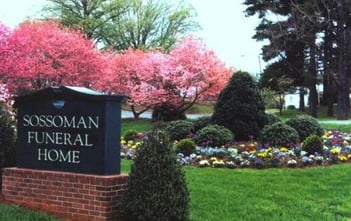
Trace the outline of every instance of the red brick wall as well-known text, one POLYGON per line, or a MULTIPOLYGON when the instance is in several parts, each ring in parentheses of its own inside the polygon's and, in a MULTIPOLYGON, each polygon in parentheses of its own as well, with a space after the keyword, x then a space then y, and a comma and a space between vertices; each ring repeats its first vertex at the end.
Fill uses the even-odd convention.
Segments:
POLYGON ((126 188, 128 176, 126 174, 106 176, 60 172, 37 170, 14 168, 4 168, 3 173, 2 194, 6 201, 31 208, 48 212, 59 217, 74 221, 99 221, 122 220, 121 211, 119 207, 122 196, 126 188))

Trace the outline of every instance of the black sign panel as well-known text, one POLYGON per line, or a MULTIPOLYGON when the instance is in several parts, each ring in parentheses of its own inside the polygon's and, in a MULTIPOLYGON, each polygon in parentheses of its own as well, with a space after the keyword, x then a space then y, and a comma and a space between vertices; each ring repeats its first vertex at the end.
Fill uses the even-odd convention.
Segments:
POLYGON ((18 119, 17 128, 18 132, 17 145, 17 167, 24 168, 50 170, 91 174, 110 175, 120 173, 120 153, 121 119, 121 101, 123 97, 102 94, 86 88, 76 87, 51 87, 34 93, 16 98, 16 106, 18 109, 18 119))

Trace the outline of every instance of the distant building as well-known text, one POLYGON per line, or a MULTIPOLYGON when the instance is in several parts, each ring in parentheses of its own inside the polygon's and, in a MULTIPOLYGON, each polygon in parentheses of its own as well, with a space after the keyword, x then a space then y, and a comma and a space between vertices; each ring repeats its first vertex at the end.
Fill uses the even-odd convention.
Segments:
MULTIPOLYGON (((298 87, 288 91, 285 95, 284 100, 285 101, 284 105, 284 109, 291 108, 289 107, 299 108, 300 96, 299 91, 300 93, 300 88, 298 87)), ((306 107, 309 106, 308 100, 309 98, 309 89, 305 88, 304 102, 306 107)), ((323 85, 317 85, 318 100, 319 102, 323 92, 323 85)))

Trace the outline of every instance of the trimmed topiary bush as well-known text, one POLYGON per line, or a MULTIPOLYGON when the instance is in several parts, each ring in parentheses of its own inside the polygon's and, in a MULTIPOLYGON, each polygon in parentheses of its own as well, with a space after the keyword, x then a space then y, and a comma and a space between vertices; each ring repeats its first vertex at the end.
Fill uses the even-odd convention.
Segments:
POLYGON ((177 160, 177 157, 166 131, 163 127, 156 126, 148 135, 136 152, 136 156, 129 175, 126 194, 125 193, 121 204, 123 208, 126 220, 135 221, 146 221, 144 220, 161 221, 169 220, 176 221, 185 221, 189 219, 189 204, 190 198, 184 172, 181 165, 177 160))
POLYGON ((210 146, 219 147, 223 145, 227 144, 233 141, 234 139, 234 135, 229 129, 219 125, 213 124, 215 125, 209 125, 203 128, 196 132, 193 138, 193 139, 197 145, 202 146, 210 146))
POLYGON ((262 131, 261 134, 261 140, 263 144, 280 148, 281 147, 294 147, 295 144, 299 142, 299 136, 296 130, 293 128, 287 125, 282 122, 277 122, 273 124, 265 126, 262 131))
POLYGON ((303 141, 302 148, 302 150, 306 151, 309 155, 313 155, 316 153, 322 154, 323 148, 323 141, 321 137, 317 135, 314 134, 309 136, 303 141))
POLYGON ((170 121, 181 120, 185 120, 186 118, 186 117, 185 113, 171 103, 164 103, 160 105, 153 108, 152 116, 152 120, 153 122, 158 121, 166 121, 166 122, 170 121))
POLYGON ((170 122, 168 127, 167 128, 170 138, 172 141, 175 140, 180 140, 186 138, 191 132, 193 128, 193 122, 186 120, 176 120, 178 121, 174 121, 170 122))
POLYGON ((210 116, 204 116, 200 117, 193 121, 193 126, 194 132, 195 132, 211 124, 212 124, 212 117, 210 116))
POLYGON ((227 86, 220 93, 217 103, 215 104, 213 118, 214 123, 221 125, 231 130, 235 135, 236 140, 245 141, 258 138, 261 130, 266 124, 264 101, 260 91, 252 77, 246 72, 239 72, 241 71, 235 73, 227 86))
POLYGON ((187 138, 179 141, 176 145, 176 151, 182 153, 186 156, 188 156, 193 153, 194 153, 196 149, 196 145, 192 139, 191 138, 187 138))
POLYGON ((324 132, 324 130, 316 119, 308 115, 298 115, 298 116, 291 118, 285 122, 288 125, 294 128, 298 133, 301 141, 305 140, 308 136, 315 134, 315 135, 322 136, 324 132))

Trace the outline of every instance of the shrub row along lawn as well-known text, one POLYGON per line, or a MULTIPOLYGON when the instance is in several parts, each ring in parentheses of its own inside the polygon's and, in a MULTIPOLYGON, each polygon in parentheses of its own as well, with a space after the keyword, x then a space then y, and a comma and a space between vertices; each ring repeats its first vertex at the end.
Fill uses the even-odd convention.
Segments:
MULTIPOLYGON (((322 220, 333 221, 351 220, 351 176, 349 176, 351 169, 351 164, 341 164, 327 167, 316 167, 304 169, 269 169, 265 170, 243 169, 232 170, 228 169, 204 168, 184 167, 191 195, 191 221, 213 221, 224 220, 247 221, 251 220, 270 221, 279 221, 284 220, 295 221, 320 221, 322 220)), ((57 219, 39 213, 26 211, 17 207, 0 204, 0 220, 13 221, 53 221, 57 219)), ((129 173, 132 160, 122 160, 122 172, 129 173)))

